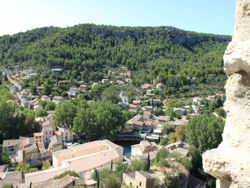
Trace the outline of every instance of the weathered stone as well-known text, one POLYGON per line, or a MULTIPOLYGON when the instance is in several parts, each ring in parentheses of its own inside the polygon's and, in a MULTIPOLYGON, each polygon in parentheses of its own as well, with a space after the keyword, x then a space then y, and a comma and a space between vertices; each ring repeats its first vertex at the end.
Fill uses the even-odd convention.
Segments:
POLYGON ((217 178, 217 187, 225 188, 228 187, 232 188, 237 187, 250 187, 250 0, 236 0, 235 29, 233 39, 233 41, 229 44, 224 56, 224 64, 225 71, 228 75, 228 79, 225 87, 227 99, 224 105, 225 110, 227 113, 227 117, 223 135, 223 142, 215 149, 209 150, 203 154, 203 167, 205 172, 217 178))

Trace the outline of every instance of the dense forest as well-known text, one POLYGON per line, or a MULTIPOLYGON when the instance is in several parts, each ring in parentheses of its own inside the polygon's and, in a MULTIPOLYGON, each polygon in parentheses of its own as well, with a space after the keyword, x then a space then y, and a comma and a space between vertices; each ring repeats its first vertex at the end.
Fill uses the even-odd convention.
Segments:
POLYGON ((208 34, 204 34, 180 30, 172 27, 127 27, 99 26, 91 24, 83 24, 72 27, 66 28, 47 27, 33 30, 9 36, 8 35, 0 37, 0 65, 7 67, 12 67, 17 64, 22 68, 33 66, 41 68, 62 67, 65 71, 61 79, 69 79, 82 80, 88 82, 102 79, 109 69, 124 65, 132 72, 133 83, 138 86, 146 82, 153 82, 153 81, 165 83, 169 88, 165 92, 166 95, 178 92, 180 93, 190 89, 192 78, 195 78, 195 86, 199 88, 212 88, 214 90, 222 90, 226 76, 223 70, 223 62, 222 57, 226 47, 231 38, 230 36, 223 36, 208 34))

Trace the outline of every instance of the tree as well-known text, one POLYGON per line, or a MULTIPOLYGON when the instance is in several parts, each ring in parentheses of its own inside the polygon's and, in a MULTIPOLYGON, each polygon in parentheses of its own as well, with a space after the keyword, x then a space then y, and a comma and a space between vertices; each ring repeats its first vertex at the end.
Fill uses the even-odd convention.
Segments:
POLYGON ((45 111, 47 110, 41 110, 41 109, 36 112, 36 117, 44 117, 48 115, 49 114, 45 111))
POLYGON ((110 169, 113 170, 113 160, 111 160, 111 164, 110 169))
POLYGON ((181 164, 184 166, 185 166, 186 169, 190 170, 192 168, 192 164, 189 158, 185 156, 185 158, 184 156, 181 160, 181 164))
POLYGON ((161 127, 163 127, 163 133, 168 134, 171 132, 172 132, 176 131, 174 130, 174 126, 170 124, 165 124, 161 127))
POLYGON ((49 169, 51 165, 49 160, 45 160, 47 161, 43 162, 42 169, 43 170, 49 169))
POLYGON ((6 164, 10 164, 10 160, 7 154, 3 151, 2 152, 2 148, 0 148, 1 149, 0 154, 0 165, 6 164))
POLYGON ((169 139, 168 144, 174 143, 175 142, 183 140, 182 141, 185 139, 185 133, 186 125, 181 125, 177 127, 175 131, 175 133, 173 133, 169 134, 169 139))
POLYGON ((207 150, 210 149, 215 148, 219 145, 222 140, 222 134, 224 127, 224 122, 221 118, 217 118, 213 116, 209 116, 199 115, 191 118, 188 123, 186 129, 186 139, 187 143, 194 146, 202 153, 207 150))
POLYGON ((111 86, 107 88, 102 92, 101 96, 102 100, 106 101, 110 101, 115 104, 117 104, 119 100, 118 92, 118 88, 117 90, 116 86, 112 85, 111 86))
POLYGON ((96 187, 99 188, 100 187, 100 183, 99 172, 97 170, 96 179, 97 183, 96 187))
POLYGON ((36 95, 37 93, 37 89, 36 85, 33 84, 32 86, 31 84, 30 91, 32 94, 32 95, 36 95))
POLYGON ((56 107, 56 104, 54 102, 50 102, 46 104, 45 109, 47 111, 54 111, 56 107))
POLYGON ((76 115, 77 111, 77 107, 73 102, 72 100, 68 100, 64 102, 57 105, 55 110, 54 117, 54 122, 56 125, 61 127, 72 128, 73 126, 74 119, 76 115))
POLYGON ((147 164, 146 171, 149 171, 150 169, 150 155, 148 153, 147 164))
POLYGON ((166 149, 164 148, 160 150, 157 152, 156 159, 157 163, 158 162, 162 159, 166 159, 168 157, 169 153, 170 152, 166 149))
POLYGON ((125 122, 125 118, 122 111, 120 107, 118 107, 110 101, 97 101, 99 102, 89 104, 89 107, 85 108, 79 108, 79 109, 76 116, 74 120, 74 124, 73 131, 77 133, 85 133, 89 136, 95 135, 100 138, 107 138, 112 140, 116 138, 118 128, 122 127, 123 126, 125 122))

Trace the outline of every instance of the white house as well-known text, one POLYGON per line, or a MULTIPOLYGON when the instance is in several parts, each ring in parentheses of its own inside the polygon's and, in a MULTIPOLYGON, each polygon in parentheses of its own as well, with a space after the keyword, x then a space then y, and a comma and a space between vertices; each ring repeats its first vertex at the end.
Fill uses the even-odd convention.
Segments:
POLYGON ((53 102, 57 104, 61 103, 61 102, 65 101, 65 98, 60 96, 54 96, 53 98, 53 102))

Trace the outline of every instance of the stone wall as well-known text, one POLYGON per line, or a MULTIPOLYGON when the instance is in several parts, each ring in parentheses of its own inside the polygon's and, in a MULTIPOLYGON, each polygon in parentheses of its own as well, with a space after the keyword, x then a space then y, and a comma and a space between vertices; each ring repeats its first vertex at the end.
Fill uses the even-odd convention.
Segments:
POLYGON ((205 172, 217 178, 217 187, 225 188, 230 187, 250 187, 250 0, 236 0, 235 25, 234 33, 232 42, 229 44, 224 56, 224 69, 228 76, 228 79, 225 87, 226 91, 226 96, 227 98, 224 107, 227 113, 226 123, 223 134, 223 142, 215 149, 209 150, 203 154, 203 167, 205 172))

